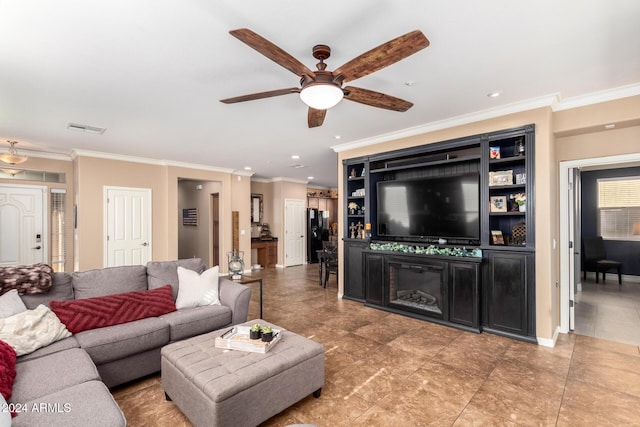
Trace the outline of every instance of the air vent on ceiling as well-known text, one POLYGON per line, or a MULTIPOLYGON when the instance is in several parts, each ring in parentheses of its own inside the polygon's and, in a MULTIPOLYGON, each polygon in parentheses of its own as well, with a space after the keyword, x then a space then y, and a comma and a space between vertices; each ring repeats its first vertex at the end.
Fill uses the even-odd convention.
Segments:
POLYGON ((106 130, 106 128, 92 126, 74 123, 68 123, 67 128, 71 130, 95 134, 103 134, 106 130))
POLYGON ((306 165, 298 164, 291 164, 293 165, 289 165, 289 167, 294 168, 304 168, 305 166, 306 165))

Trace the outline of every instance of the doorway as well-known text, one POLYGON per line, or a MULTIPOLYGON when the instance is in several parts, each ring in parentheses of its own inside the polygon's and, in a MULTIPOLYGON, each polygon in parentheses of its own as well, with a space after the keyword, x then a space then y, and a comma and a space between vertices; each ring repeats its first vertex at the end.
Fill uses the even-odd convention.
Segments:
MULTIPOLYGON (((595 322, 598 310, 602 311, 601 318, 607 310, 621 312, 626 303, 624 294, 619 291, 617 283, 606 288, 601 285, 597 287, 594 280, 581 281, 579 263, 575 258, 575 252, 579 252, 579 234, 574 237, 574 220, 577 212, 581 211, 581 201, 574 205, 579 187, 571 184, 576 175, 574 170, 587 169, 606 169, 612 167, 637 166, 640 161, 640 153, 560 162, 560 237, 560 272, 561 284, 560 317, 560 332, 567 333, 571 331, 596 337, 595 325, 588 325, 584 322, 595 322), (571 319, 572 305, 575 309, 575 326, 571 319), (618 304, 618 309, 610 308, 618 304), (606 295, 601 292, 606 290, 606 295), (573 297, 577 290, 577 296, 573 297), (593 295, 599 292, 598 296, 593 295)), ((601 327, 601 330, 613 327, 614 316, 606 316, 611 323, 601 327)), ((606 339, 616 340, 616 334, 611 333, 606 339)), ((640 296, 636 297, 629 293, 630 299, 637 298, 640 305, 640 296)), ((640 334, 638 334, 638 344, 640 344, 640 334)), ((626 341, 620 337, 619 342, 626 341)))
POLYGON ((45 221, 47 188, 43 186, 17 185, 0 185, 0 266, 23 265, 46 262, 48 251, 48 242, 47 221, 45 221))

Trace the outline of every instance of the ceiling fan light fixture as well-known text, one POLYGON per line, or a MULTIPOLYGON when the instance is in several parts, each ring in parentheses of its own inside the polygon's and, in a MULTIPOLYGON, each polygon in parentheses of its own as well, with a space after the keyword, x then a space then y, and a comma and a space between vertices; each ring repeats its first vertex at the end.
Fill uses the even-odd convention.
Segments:
POLYGON ((300 97, 305 104, 314 109, 321 110, 329 109, 339 103, 343 99, 344 94, 341 88, 333 84, 319 83, 321 84, 309 84, 302 89, 300 93, 300 97))
POLYGON ((10 145, 8 153, 0 155, 0 160, 8 164, 13 165, 24 163, 29 157, 25 155, 19 155, 14 145, 18 143, 17 141, 7 141, 10 145))

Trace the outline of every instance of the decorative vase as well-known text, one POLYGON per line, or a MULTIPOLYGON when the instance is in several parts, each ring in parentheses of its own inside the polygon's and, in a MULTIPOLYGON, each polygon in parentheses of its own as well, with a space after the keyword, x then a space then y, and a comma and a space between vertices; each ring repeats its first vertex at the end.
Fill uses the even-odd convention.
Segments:
POLYGON ((349 210, 349 214, 352 215, 356 214, 355 213, 355 209, 350 208, 349 210))
POLYGON ((256 331, 250 330, 250 339, 255 340, 260 339, 261 337, 261 332, 260 330, 256 331))
POLYGON ((273 332, 268 332, 266 333, 262 333, 262 341, 265 342, 271 342, 273 338, 273 332))
POLYGON ((521 204, 523 205, 519 205, 519 211, 522 212, 526 212, 526 204, 521 204))

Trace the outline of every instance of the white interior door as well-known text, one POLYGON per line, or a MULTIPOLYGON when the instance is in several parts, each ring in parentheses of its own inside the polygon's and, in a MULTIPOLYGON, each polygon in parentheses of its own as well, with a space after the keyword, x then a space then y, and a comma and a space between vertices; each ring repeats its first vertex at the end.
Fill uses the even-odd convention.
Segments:
POLYGON ((105 187, 105 226, 106 230, 105 237, 105 266, 110 267, 128 265, 143 265, 151 260, 151 235, 152 225, 151 202, 151 189, 146 189, 111 187, 105 187))
POLYGON ((285 245, 284 249, 285 253, 285 267, 289 266, 300 265, 304 263, 305 222, 306 216, 306 212, 303 200, 293 199, 285 199, 285 245))
POLYGON ((44 214, 47 194, 46 187, 40 186, 8 185, 0 185, 0 266, 23 265, 46 262, 47 258, 47 228, 44 214))

